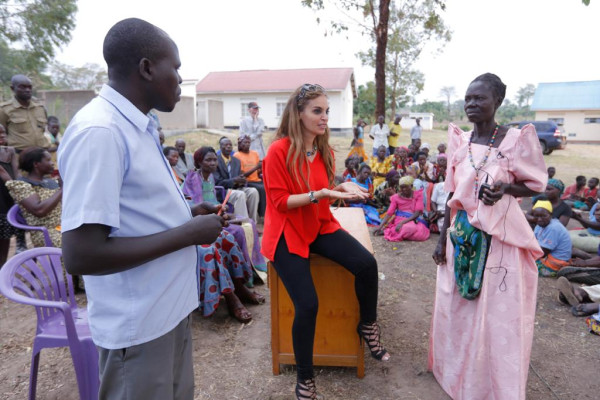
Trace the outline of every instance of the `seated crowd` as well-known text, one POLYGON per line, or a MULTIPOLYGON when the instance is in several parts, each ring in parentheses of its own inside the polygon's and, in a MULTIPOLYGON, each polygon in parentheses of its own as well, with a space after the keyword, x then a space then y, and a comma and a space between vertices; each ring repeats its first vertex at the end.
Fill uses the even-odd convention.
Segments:
MULTIPOLYGON (((249 140, 245 135, 238 139, 238 150, 234 155, 231 140, 225 137, 219 141, 220 155, 211 147, 202 147, 192 154, 186 152, 186 142, 179 138, 173 146, 164 146, 164 136, 160 135, 159 141, 166 159, 190 206, 201 214, 220 213, 228 222, 216 241, 209 245, 197 246, 198 262, 199 311, 206 317, 211 316, 218 307, 221 297, 225 299, 229 314, 240 322, 246 323, 252 320, 252 315, 244 304, 262 304, 265 300, 264 296, 250 290, 256 280, 262 281, 266 276, 266 262, 260 251, 259 232, 256 225, 257 216, 263 217, 266 201, 260 173, 262 165, 254 151, 249 150, 249 140)), ((14 148, 7 146, 6 132, 0 124, 0 178, 3 183, 0 187, 1 212, 0 266, 6 261, 11 237, 19 231, 7 222, 7 212, 15 203, 19 205, 23 217, 28 225, 46 227, 54 247, 61 247, 61 209, 62 189, 61 180, 52 178, 56 173, 54 160, 49 150, 39 147, 30 147, 17 154, 14 148)), ((30 236, 33 247, 46 246, 42 232, 32 231, 30 236)), ((76 287, 83 289, 82 279, 76 287)), ((55 142, 57 147, 59 138, 55 137, 55 142)))
MULTIPOLYGON (((211 147, 202 147, 193 153, 187 153, 184 139, 177 139, 174 146, 164 146, 164 135, 160 132, 160 145, 176 179, 191 207, 197 207, 203 214, 220 213, 230 222, 213 244, 198 247, 199 309, 206 318, 214 313, 222 296, 231 315, 241 322, 248 323, 253 317, 244 304, 262 304, 265 300, 263 296, 250 290, 256 278, 265 279, 266 263, 260 252, 259 231, 255 222, 265 214, 266 199, 261 173, 262 162, 257 152, 250 149, 250 138, 242 134, 238 139, 236 152, 229 137, 220 137, 217 151, 211 147)), ((447 162, 446 145, 440 142, 434 155, 430 153, 431 146, 417 138, 409 146, 395 146, 390 156, 388 147, 382 145, 373 150, 373 157, 365 159, 353 149, 345 161, 345 170, 337 181, 352 181, 368 191, 369 198, 360 203, 340 204, 363 209, 367 224, 374 227, 373 233, 393 242, 407 241, 425 241, 443 225, 447 193, 444 189, 447 162)), ((599 178, 579 176, 570 187, 555 177, 556 168, 548 167, 548 182, 545 192, 531 199, 532 207, 525 214, 544 253, 536 262, 540 276, 559 277, 560 300, 571 306, 572 315, 587 316, 597 313, 600 299, 600 211, 598 193, 599 178), (568 230, 567 226, 572 219, 582 226, 568 230), (578 283, 590 285, 579 288, 578 283)), ((52 117, 51 137, 52 149, 28 148, 17 154, 14 148, 8 147, 4 128, 0 125, 0 178, 4 184, 0 186, 1 213, 0 248, 0 266, 6 261, 11 237, 22 233, 7 222, 6 214, 12 205, 17 203, 27 224, 46 227, 54 246, 61 247, 60 225, 62 188, 55 166, 55 152, 60 140, 58 119, 52 117)), ((31 232, 31 242, 36 247, 45 245, 41 232, 31 232)))
POLYGON ((557 285, 559 292, 559 300, 570 307, 571 313, 575 316, 585 316, 590 331, 600 334, 600 316, 598 308, 600 296, 600 210, 597 186, 600 181, 595 177, 588 180, 583 176, 577 176, 575 182, 567 188, 561 180, 555 178, 556 167, 549 167, 547 188, 544 193, 532 199, 532 208, 525 214, 544 253, 536 262, 540 276, 549 277, 558 277, 557 285), (567 227, 572 220, 577 222, 582 226, 569 229, 567 227), (589 211, 587 217, 582 213, 589 211))
POLYGON ((448 194, 444 189, 447 161, 445 143, 439 143, 436 154, 430 154, 430 145, 426 143, 421 144, 421 140, 417 139, 408 146, 399 146, 394 148, 393 154, 388 155, 389 148, 384 145, 378 147, 370 159, 365 159, 357 155, 353 148, 345 162, 345 170, 339 180, 355 182, 369 192, 370 198, 360 203, 347 204, 352 207, 359 207, 363 209, 367 223, 375 228, 374 234, 383 235, 386 240, 396 242, 407 240, 416 241, 424 241, 428 239, 431 232, 439 232, 439 228, 443 223, 445 204, 448 194))

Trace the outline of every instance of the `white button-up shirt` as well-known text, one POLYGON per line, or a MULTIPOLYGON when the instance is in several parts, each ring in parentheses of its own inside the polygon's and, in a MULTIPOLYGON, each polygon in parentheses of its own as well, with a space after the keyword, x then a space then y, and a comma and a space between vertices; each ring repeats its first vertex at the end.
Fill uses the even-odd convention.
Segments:
POLYGON ((373 149, 377 149, 382 145, 388 148, 388 137, 390 133, 388 125, 384 123, 381 128, 378 122, 372 126, 369 134, 374 137, 373 149))
MULTIPOLYGON (((101 224, 111 227, 110 237, 140 237, 164 231, 182 225, 193 217, 160 146, 156 123, 110 86, 105 85, 98 96, 77 113, 69 125, 59 148, 58 157, 59 170, 64 181, 62 205, 62 231, 74 230, 84 224, 101 224)), ((92 337, 98 346, 109 349, 119 349, 151 341, 169 332, 198 305, 197 273, 197 250, 192 245, 126 271, 100 276, 84 276, 92 337)))

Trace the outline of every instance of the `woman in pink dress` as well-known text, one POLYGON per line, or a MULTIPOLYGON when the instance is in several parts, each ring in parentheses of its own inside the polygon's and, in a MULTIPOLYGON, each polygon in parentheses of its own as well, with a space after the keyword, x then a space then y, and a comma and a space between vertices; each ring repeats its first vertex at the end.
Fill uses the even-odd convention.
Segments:
POLYGON ((433 257, 438 266, 436 294, 430 337, 429 367, 443 389, 454 399, 469 399, 506 400, 525 399, 529 361, 533 336, 537 286, 537 271, 535 260, 543 254, 516 198, 535 195, 545 190, 547 173, 535 128, 529 124, 521 130, 499 126, 495 121, 495 114, 504 99, 506 87, 497 76, 489 73, 477 77, 467 89, 464 108, 470 122, 474 123, 473 131, 465 133, 453 124, 449 126, 448 168, 445 189, 449 194, 446 208, 446 218, 433 257))
POLYGON ((422 217, 424 207, 423 200, 423 190, 414 191, 412 188, 413 178, 409 176, 404 176, 399 181, 400 192, 395 194, 390 198, 390 205, 384 218, 380 225, 373 233, 377 235, 382 234, 387 241, 398 242, 405 240, 414 241, 426 241, 429 237, 430 231, 426 222, 422 217), (388 224, 391 219, 392 222, 388 224))

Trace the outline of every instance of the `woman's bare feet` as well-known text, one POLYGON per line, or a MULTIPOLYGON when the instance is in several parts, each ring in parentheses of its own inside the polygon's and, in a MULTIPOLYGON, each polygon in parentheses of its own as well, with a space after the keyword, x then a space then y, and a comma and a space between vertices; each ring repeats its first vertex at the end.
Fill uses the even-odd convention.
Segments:
POLYGON ((575 316, 580 317, 587 316, 598 313, 600 304, 598 303, 583 303, 572 307, 571 309, 571 313, 575 316))

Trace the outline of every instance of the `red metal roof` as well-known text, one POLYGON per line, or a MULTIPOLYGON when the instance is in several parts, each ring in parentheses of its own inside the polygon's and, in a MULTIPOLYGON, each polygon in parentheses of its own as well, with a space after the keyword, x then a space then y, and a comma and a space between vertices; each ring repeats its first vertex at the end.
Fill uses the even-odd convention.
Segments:
POLYGON ((350 79, 353 93, 355 92, 353 70, 352 68, 320 68, 316 69, 265 70, 233 71, 211 72, 195 86, 198 93, 214 93, 267 92, 290 92, 305 83, 316 83, 328 90, 344 90, 350 79))

